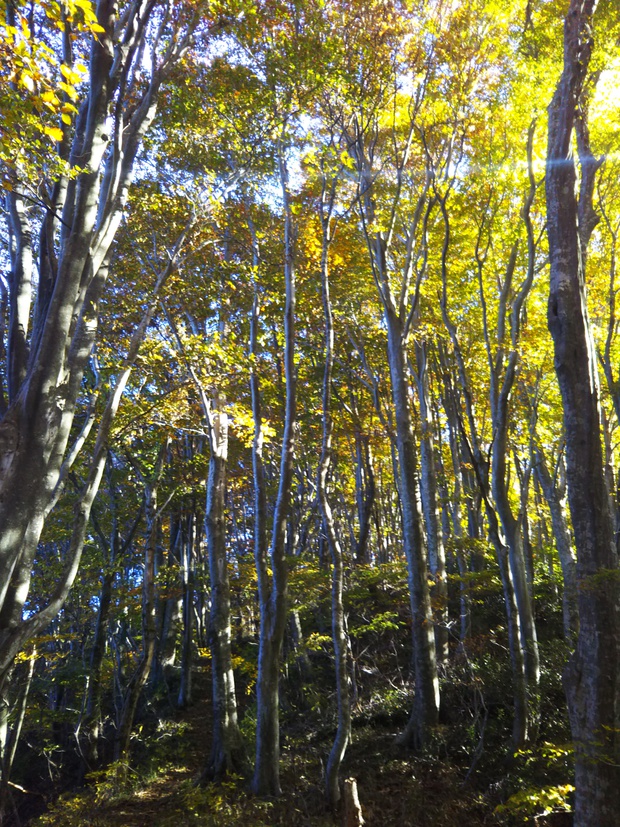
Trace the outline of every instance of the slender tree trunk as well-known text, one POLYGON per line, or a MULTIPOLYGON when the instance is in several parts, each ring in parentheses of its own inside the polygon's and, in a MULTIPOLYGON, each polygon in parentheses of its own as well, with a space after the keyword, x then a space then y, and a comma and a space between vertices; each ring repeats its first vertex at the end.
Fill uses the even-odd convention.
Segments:
POLYGON ((566 506, 565 485, 561 475, 557 483, 552 478, 541 450, 535 448, 535 472, 550 511, 554 539, 560 562, 563 578, 563 589, 562 600, 564 633, 567 640, 573 639, 578 629, 578 598, 575 555, 572 548, 571 537, 566 518, 565 510, 566 506))
POLYGON ((449 435, 454 483, 454 488, 451 500, 450 514, 451 518, 453 535, 456 546, 455 552, 459 574, 460 629, 459 638, 462 647, 471 635, 471 602, 469 584, 469 567, 467 557, 463 545, 463 528, 461 512, 462 498, 460 443, 458 436, 458 426, 450 415, 451 404, 444 403, 448 417, 449 435))
MULTIPOLYGON (((161 601, 161 613, 157 657, 157 681, 165 678, 166 668, 173 666, 176 660, 176 652, 177 636, 179 629, 182 625, 183 609, 183 599, 185 588, 185 580, 184 565, 181 557, 182 551, 183 527, 182 529, 183 519, 180 514, 172 514, 170 520, 170 536, 167 567, 170 572, 178 565, 181 571, 181 594, 173 593, 161 601)), ((193 514, 190 519, 196 519, 193 514)))
POLYGON ((4 698, 0 697, 0 760, 2 764, 2 772, 0 778, 0 824, 3 824, 10 797, 9 780, 27 710, 28 701, 37 654, 34 647, 28 661, 24 685, 17 703, 15 711, 15 719, 11 728, 8 721, 9 705, 4 698))
POLYGON ((399 488, 402 513, 404 550, 407 561, 412 618, 412 630, 414 654, 415 693, 412 713, 406 729, 401 738, 403 743, 419 748, 424 745, 437 722, 439 709, 439 687, 435 649, 434 630, 427 573, 426 548, 421 510, 415 441, 408 396, 407 365, 402 327, 394 313, 386 307, 384 315, 387 323, 389 368, 396 425, 396 436, 400 482, 399 488))
POLYGON ((532 545, 531 532, 531 527, 527 507, 522 510, 520 517, 521 533, 522 533, 528 591, 530 595, 530 599, 535 610, 534 601, 534 550, 532 545))
POLYGON ((181 602, 182 624, 180 683, 177 704, 180 709, 185 708, 192 703, 192 671, 194 616, 194 559, 198 530, 198 515, 194 512, 186 521, 181 542, 181 577, 182 597, 181 602))
POLYGON ((102 729, 101 708, 103 690, 102 679, 102 667, 108 630, 108 624, 112 602, 112 588, 115 574, 111 571, 104 572, 99 598, 99 605, 90 662, 89 677, 85 718, 82 726, 87 740, 86 753, 86 761, 91 768, 95 766, 101 761, 101 740, 103 733, 102 729))
POLYGON ((312 681, 312 666, 304 645, 304 637, 300 618, 300 614, 297 609, 293 609, 290 613, 289 618, 289 629, 290 633, 291 649, 296 655, 296 662, 300 681, 302 685, 301 690, 301 696, 303 699, 303 685, 312 681))
POLYGON ((212 663, 213 695, 213 742, 206 777, 218 781, 232 773, 246 774, 247 768, 247 758, 242 736, 238 724, 235 684, 232 660, 230 611, 230 587, 226 546, 225 506, 226 502, 226 469, 228 445, 228 415, 220 409, 220 405, 216 403, 211 414, 211 452, 207 485, 206 525, 211 589, 211 608, 209 634, 212 663))
POLYGON ((529 742, 532 732, 526 668, 526 654, 522 645, 523 637, 520 624, 520 619, 510 563, 510 552, 503 540, 495 512, 489 504, 487 511, 491 538, 496 552, 502 585, 508 630, 508 641, 513 683, 514 707, 512 742, 513 751, 521 749, 529 742))
MULTIPOLYGON (((509 495, 508 442, 510 400, 519 367, 519 349, 522 315, 534 279, 536 246, 531 218, 531 209, 536 193, 536 183, 533 170, 533 151, 534 123, 528 131, 527 151, 529 186, 522 211, 528 242, 527 270, 525 278, 520 286, 514 284, 519 250, 518 241, 513 244, 506 266, 498 302, 498 314, 495 350, 491 345, 491 337, 488 322, 483 273, 486 255, 477 243, 476 249, 479 289, 483 318, 483 329, 489 367, 490 384, 489 391, 493 432, 491 474, 491 491, 507 547, 519 625, 520 644, 522 648, 526 682, 528 693, 527 716, 527 738, 533 736, 538 714, 538 688, 540 677, 540 662, 531 588, 528 578, 525 548, 520 516, 513 513, 509 495)), ((526 506, 526 501, 522 499, 522 507, 526 506)))
MULTIPOLYGON (((533 255, 528 258, 528 276, 515 300, 511 316, 512 349, 500 385, 501 369, 504 365, 505 319, 508 295, 516 262, 517 246, 513 246, 500 299, 498 329, 499 348, 494 359, 491 346, 482 273, 484 261, 477 252, 479 292, 483 314, 484 337, 490 375, 490 397, 493 423, 492 468, 492 487, 495 505, 490 501, 488 464, 482 452, 474 414, 474 407, 464 360, 456 327, 448 313, 447 258, 450 242, 450 222, 445 197, 439 199, 444 222, 445 233, 442 254, 442 316, 452 342, 470 434, 468 438, 459 410, 460 402, 454 390, 444 357, 445 384, 464 447, 470 457, 480 496, 484 502, 491 540, 496 552, 503 590, 508 630, 508 639, 514 691, 513 748, 518 750, 527 742, 530 732, 527 668, 536 687, 538 679, 538 652, 532 616, 524 632, 520 610, 526 619, 528 594, 518 526, 511 509, 507 493, 506 474, 506 449, 509 395, 513 385, 517 362, 517 348, 521 308, 530 286, 533 275, 533 255), (525 584, 518 599, 515 591, 525 584), (519 578, 516 587, 513 577, 519 578)), ((470 536, 479 536, 479 527, 475 509, 468 508, 470 536)), ((528 198, 533 198, 531 186, 528 198)), ((530 130, 529 152, 532 134, 530 130)))
POLYGON ((561 391, 564 416, 568 493, 576 548, 579 621, 578 645, 564 677, 575 749, 575 827, 616 827, 620 810, 620 625, 618 564, 601 441, 601 425, 596 362, 587 315, 583 253, 578 232, 588 236, 588 213, 593 209, 583 185, 587 183, 589 159, 583 157, 580 204, 575 199, 576 175, 571 146, 576 114, 592 51, 592 31, 595 0, 570 0, 564 27, 564 68, 549 108, 548 147, 546 177, 547 217, 550 258, 550 285, 548 320, 555 347, 555 366, 561 391))
POLYGON ((332 551, 332 636, 334 648, 336 675, 336 685, 338 708, 338 722, 337 731, 327 764, 325 781, 326 797, 331 806, 335 808, 340 800, 339 771, 351 736, 351 710, 348 653, 349 645, 346 627, 343 601, 344 571, 342 549, 334 531, 333 517, 327 496, 325 496, 325 502, 321 507, 324 514, 324 521, 328 538, 328 543, 332 551))
POLYGON ((362 434, 360 428, 356 426, 355 435, 356 457, 356 496, 358 515, 359 532, 355 550, 355 557, 358 564, 369 564, 368 548, 376 491, 372 452, 369 437, 362 434))
POLYGON ((286 165, 282 147, 280 153, 280 172, 284 204, 285 226, 285 284, 284 337, 285 347, 284 362, 286 385, 284 428, 281 455, 279 488, 275 508, 271 548, 272 583, 268 582, 265 559, 257 559, 258 585, 261 613, 257 692, 257 721, 255 770, 252 785, 253 792, 258 795, 279 795, 281 791, 279 773, 280 744, 279 739, 279 699, 278 695, 281 651, 286 625, 288 576, 286 557, 286 529, 289 513, 293 479, 294 435, 296 416, 295 319, 295 274, 293 254, 293 227, 286 165))
MULTIPOLYGON (((226 536, 226 471, 228 451, 228 416, 224 409, 226 401, 224 395, 217 392, 214 399, 209 400, 204 386, 192 365, 188 361, 188 371, 199 393, 209 436, 210 452, 205 519, 211 592, 211 605, 208 634, 212 669, 213 733, 211 754, 201 781, 215 780, 220 781, 228 774, 238 773, 245 774, 248 768, 244 743, 238 723, 236 694, 232 658, 230 606, 230 584, 228 566, 226 536)), ((194 544, 188 537, 185 570, 187 580, 184 604, 184 667, 185 683, 180 686, 179 705, 185 705, 189 700, 191 670, 189 666, 193 612, 193 589, 190 560, 194 544)), ((173 320, 168 313, 168 319, 181 349, 183 345, 173 320)), ((226 336, 226 324, 223 315, 220 319, 220 335, 226 336)))
POLYGON ((333 369, 334 327, 330 293, 328 256, 329 252, 331 216, 335 193, 335 179, 328 196, 325 190, 325 181, 321 208, 322 236, 321 281, 325 337, 325 359, 322 392, 323 424, 322 444, 317 476, 317 494, 325 532, 332 560, 332 584, 331 595, 332 637, 334 649, 338 711, 338 722, 337 731, 327 764, 325 781, 326 799, 334 810, 340 801, 339 771, 350 739, 351 725, 350 689, 348 662, 349 639, 346 629, 343 600, 344 570, 342 549, 336 531, 327 486, 328 477, 332 461, 332 441, 334 425, 332 411, 332 375, 333 369))
POLYGON ((431 594, 433 610, 437 659, 440 664, 448 661, 448 595, 445 550, 440 526, 437 491, 437 479, 433 440, 433 424, 430 406, 427 355, 427 347, 424 341, 415 344, 420 422, 421 426, 420 475, 421 498, 426 534, 430 572, 434 582, 431 594))
POLYGON ((13 192, 6 195, 8 222, 12 239, 11 250, 11 267, 9 277, 9 319, 7 349, 7 391, 9 404, 13 402, 25 378, 29 354, 28 332, 30 324, 32 285, 33 252, 30 222, 25 202, 21 195, 13 192))
MULTIPOLYGON (((537 705, 536 696, 540 675, 540 666, 537 637, 531 596, 527 578, 524 550, 523 538, 519 522, 514 516, 510 505, 506 483, 506 447, 500 433, 496 432, 493 453, 492 488, 494 499, 508 548, 509 562, 519 622, 520 645, 523 651, 525 677, 532 701, 528 705, 528 719, 534 718, 537 705)), ((528 721, 528 731, 532 721, 528 721)))
POLYGON ((127 760, 129 756, 131 734, 139 699, 150 674, 156 650, 157 635, 155 581, 155 565, 158 531, 157 496, 159 479, 161 475, 167 443, 160 450, 153 479, 145 480, 145 511, 147 531, 144 558, 144 565, 142 589, 143 594, 142 615, 142 651, 140 661, 132 677, 125 693, 115 743, 115 760, 127 760))

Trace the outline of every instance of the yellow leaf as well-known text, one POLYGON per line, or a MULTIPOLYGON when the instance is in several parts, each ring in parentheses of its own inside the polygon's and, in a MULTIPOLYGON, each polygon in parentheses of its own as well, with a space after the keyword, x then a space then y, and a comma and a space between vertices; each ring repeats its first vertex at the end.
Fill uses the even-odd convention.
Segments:
POLYGON ((72 85, 63 82, 59 82, 59 87, 74 101, 78 99, 78 93, 72 85))
POLYGON ((73 85, 80 82, 81 78, 79 74, 70 67, 63 63, 60 67, 60 71, 69 83, 73 85))
POLYGON ((34 92, 34 82, 32 76, 26 72, 22 72, 19 78, 20 84, 26 88, 30 92, 34 92))
POLYGON ((61 141, 63 138, 63 133, 61 129, 57 127, 53 127, 45 126, 43 130, 45 134, 52 138, 53 140, 57 141, 61 141))

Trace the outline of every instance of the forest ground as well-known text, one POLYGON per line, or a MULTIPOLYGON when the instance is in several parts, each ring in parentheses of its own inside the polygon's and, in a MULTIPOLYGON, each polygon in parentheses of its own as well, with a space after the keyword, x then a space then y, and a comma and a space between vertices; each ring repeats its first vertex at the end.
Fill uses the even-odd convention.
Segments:
MULTIPOLYGON (((20 823, 49 827, 234 827, 332 827, 343 824, 342 813, 333 814, 325 809, 322 785, 323 771, 334 733, 331 719, 309 708, 306 716, 289 715, 283 705, 281 778, 283 795, 276 800, 259 800, 249 795, 244 779, 232 779, 223 784, 200 787, 195 784, 207 759, 211 741, 210 669, 206 660, 194 672, 194 703, 187 710, 174 710, 171 702, 165 715, 162 702, 145 707, 134 743, 133 767, 125 775, 112 768, 92 775, 83 789, 67 789, 60 797, 56 790, 45 814, 20 823)), ((566 814, 548 820, 502 810, 502 803, 519 785, 519 773, 498 755, 486 754, 471 773, 473 754, 454 748, 447 733, 443 744, 441 726, 432 753, 414 755, 397 746, 395 740, 406 720, 407 708, 373 709, 360 706, 354 719, 353 742, 348 749, 341 778, 355 777, 366 827, 492 827, 521 824, 564 825, 566 814)))

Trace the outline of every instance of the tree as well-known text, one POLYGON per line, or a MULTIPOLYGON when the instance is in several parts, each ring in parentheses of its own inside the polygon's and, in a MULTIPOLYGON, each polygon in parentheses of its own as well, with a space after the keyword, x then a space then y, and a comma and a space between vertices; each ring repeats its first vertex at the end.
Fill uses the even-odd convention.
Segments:
MULTIPOLYGON (((120 224, 142 139, 154 118, 159 93, 174 64, 186 51, 199 24, 208 30, 209 22, 201 20, 199 8, 149 0, 130 2, 119 18, 115 2, 103 0, 97 6, 97 22, 89 42, 76 39, 70 19, 61 20, 64 37, 55 37, 62 55, 61 72, 75 84, 80 80, 75 67, 77 56, 91 64, 82 94, 69 84, 64 84, 65 95, 80 104, 75 119, 63 112, 62 125, 53 134, 64 171, 44 186, 45 198, 40 211, 37 292, 32 296, 34 225, 38 211, 25 205, 22 193, 31 183, 13 175, 7 211, 12 254, 9 287, 10 312, 5 376, 7 397, 0 427, 0 685, 6 687, 14 657, 28 638, 46 626, 62 607, 77 572, 92 503, 104 469, 108 434, 129 373, 122 374, 103 416, 87 480, 77 504, 66 566, 46 606, 25 620, 22 616, 41 533, 86 435, 74 429, 85 374, 97 333, 98 306, 110 271, 112 243, 120 224)), ((129 370, 137 355, 138 341, 125 366, 129 370)), ((151 315, 140 326, 143 335, 151 315)))
POLYGON ((350 690, 348 649, 349 645, 343 601, 344 577, 344 559, 341 543, 336 531, 328 486, 328 477, 332 463, 332 446, 334 423, 332 408, 332 380, 334 361, 334 325, 332 304, 330 292, 329 255, 334 232, 334 221, 333 216, 338 180, 342 172, 342 164, 338 170, 325 170, 330 163, 329 154, 323 161, 320 178, 319 214, 321 225, 321 256, 320 261, 321 291, 324 315, 324 367, 322 391, 322 420, 323 428, 321 450, 317 474, 317 495, 328 546, 332 560, 332 637, 334 648, 338 713, 337 731, 327 764, 325 785, 327 800, 334 809, 340 801, 339 771, 350 738, 351 724, 350 690))
POLYGON ((620 595, 618 587, 618 564, 601 441, 601 415, 596 362, 586 308, 585 248, 594 226, 591 185, 596 168, 579 120, 585 118, 583 99, 593 47, 595 0, 570 0, 564 24, 564 66, 549 108, 546 190, 550 267, 548 319, 555 349, 555 366, 561 391, 566 437, 566 467, 568 494, 576 547, 579 620, 577 647, 564 677, 575 749, 575 827, 594 825, 609 827, 616 823, 620 805, 620 719, 617 712, 620 693, 620 595), (578 147, 581 177, 576 197, 577 177, 572 150, 573 130, 582 129, 578 147))
POLYGON ((152 469, 147 471, 137 458, 132 458, 132 463, 144 487, 145 515, 146 528, 144 548, 144 564, 142 582, 142 649, 139 661, 125 691, 115 741, 115 759, 127 761, 129 753, 131 734, 139 698, 149 676, 155 655, 157 627, 156 620, 156 590, 155 579, 159 517, 157 501, 158 497, 158 488, 164 467, 170 441, 166 440, 160 444, 152 469))
POLYGON ((432 72, 432 54, 426 61, 416 41, 407 54, 411 65, 392 68, 394 47, 399 26, 392 17, 386 36, 377 18, 378 9, 373 8, 360 15, 356 25, 365 24, 361 42, 361 70, 363 75, 379 56, 371 51, 375 39, 395 76, 385 76, 385 70, 363 90, 364 98, 355 104, 347 137, 348 149, 358 174, 358 206, 369 257, 370 267, 382 308, 387 335, 387 352, 398 458, 398 484, 402 514, 404 551, 408 563, 414 652, 415 692, 413 711, 403 739, 405 743, 422 747, 439 719, 439 684, 427 569, 427 551, 419 491, 417 447, 409 395, 408 345, 417 313, 421 282, 425 275, 428 216, 432 207, 429 176, 423 160, 421 164, 416 140, 419 129, 418 117, 425 99, 426 85, 432 72), (399 72, 407 71, 418 72, 420 79, 409 98, 401 93, 399 72), (392 121, 384 127, 382 119, 391 95, 392 121), (387 168, 395 183, 388 183, 387 168))

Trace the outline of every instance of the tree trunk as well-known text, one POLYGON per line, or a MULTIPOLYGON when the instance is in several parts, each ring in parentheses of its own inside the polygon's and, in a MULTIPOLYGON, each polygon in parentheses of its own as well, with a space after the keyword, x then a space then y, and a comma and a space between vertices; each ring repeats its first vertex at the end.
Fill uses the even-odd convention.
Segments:
POLYGON ((27 709, 28 699, 34 671, 37 654, 35 647, 29 656, 23 688, 17 703, 13 724, 9 727, 9 707, 8 698, 0 696, 0 760, 2 767, 2 771, 0 775, 0 824, 3 824, 10 797, 9 780, 27 709))
POLYGON ((112 588, 115 574, 111 571, 105 571, 99 597, 99 605, 90 662, 88 689, 86 704, 86 712, 83 724, 84 731, 87 742, 85 759, 90 768, 94 768, 101 760, 101 740, 102 736, 101 705, 103 689, 101 675, 103 660, 105 652, 108 624, 112 602, 112 588))
POLYGON ((368 548, 376 492, 372 452, 369 437, 362 434, 360 428, 356 427, 355 434, 356 456, 356 496, 358 516, 359 533, 355 549, 355 557, 358 564, 366 564, 370 563, 368 548))
MULTIPOLYGON (((256 756, 252 790, 256 795, 279 795, 281 791, 279 772, 280 745, 279 740, 279 682, 281 653, 286 624, 288 575, 286 557, 286 529, 289 513, 293 478, 294 438, 296 411, 295 322, 295 276, 293 242, 293 225, 288 184, 288 173, 283 148, 280 148, 280 174, 284 206, 285 229, 284 248, 285 301, 284 318, 284 337, 285 347, 284 362, 286 385, 285 412, 280 468, 280 480, 275 509, 270 555, 271 559, 272 577, 269 583, 266 558, 261 547, 261 527, 257 525, 256 556, 260 607, 259 658, 258 662, 256 756)), ((255 477, 262 473, 262 457, 259 449, 262 442, 261 421, 255 406, 255 477)), ((262 498, 260 481, 255 497, 262 498)), ((263 512, 263 503, 259 502, 259 513, 263 512)))
MULTIPOLYGON (((83 388, 83 377, 96 339, 99 302, 108 275, 111 246, 122 217, 132 179, 133 168, 143 137, 155 116, 158 94, 165 74, 187 47, 188 30, 178 30, 172 44, 161 50, 159 39, 154 45, 149 67, 131 74, 130 69, 148 34, 157 4, 130 1, 119 20, 117 2, 102 0, 96 4, 99 29, 90 41, 89 82, 73 124, 64 126, 59 155, 76 174, 62 177, 51 186, 40 185, 41 204, 46 207, 41 223, 38 273, 25 272, 29 264, 30 218, 15 199, 12 203, 11 245, 19 257, 13 260, 9 288, 10 326, 8 337, 9 402, 0 421, 0 696, 10 678, 13 660, 28 639, 46 627, 63 606, 75 578, 83 550, 92 503, 101 482, 111 424, 153 309, 151 303, 132 340, 127 358, 102 415, 98 435, 87 468, 87 481, 75 506, 71 537, 63 568, 44 607, 25 618, 24 611, 43 528, 84 440, 78 437, 73 450, 68 447, 83 388), (30 284, 36 284, 36 294, 30 306, 30 284)), ((70 67, 74 60, 68 45, 61 58, 70 67)), ((24 181, 14 180, 14 192, 19 192, 24 181)), ((69 44, 71 37, 51 39, 69 44)), ((14 14, 15 3, 6 7, 14 14)))
POLYGON ((527 579, 523 539, 519 522, 512 513, 506 483, 506 454, 505 431, 497 429, 493 446, 492 487, 494 500, 501 522, 508 549, 508 556, 519 624, 519 644, 522 649, 525 675, 529 696, 527 716, 528 739, 533 734, 530 730, 535 721, 537 706, 537 693, 540 675, 539 653, 532 601, 527 579))
POLYGON ((412 631, 414 655, 415 692, 412 714, 406 729, 401 738, 403 743, 419 748, 424 745, 437 722, 439 709, 439 687, 435 649, 434 630, 429 591, 426 559, 426 550, 420 502, 416 452, 412 419, 409 405, 406 355, 402 327, 394 312, 385 307, 384 315, 387 323, 389 368, 396 425, 396 436, 400 482, 399 486, 403 525, 403 543, 408 566, 408 573, 412 618, 412 631))
POLYGON ((526 654, 522 645, 523 639, 520 626, 520 619, 510 563, 509 550, 504 543, 495 511, 490 504, 487 504, 487 516, 489 523, 489 532, 496 552, 502 585, 507 622, 509 651, 513 682, 514 708, 512 743, 512 750, 517 751, 526 745, 531 735, 531 720, 526 669, 526 654))
POLYGON ((151 671, 156 649, 157 635, 155 582, 155 563, 159 520, 157 510, 157 493, 159 480, 162 471, 167 443, 161 446, 152 480, 145 480, 145 511, 147 532, 146 536, 142 590, 143 595, 142 612, 142 651, 140 661, 129 683, 123 700, 115 743, 114 759, 127 761, 129 756, 131 734, 139 699, 151 671))
MULTIPOLYGON (((157 648, 155 685, 165 679, 166 669, 174 665, 176 657, 177 634, 181 625, 182 611, 182 595, 175 592, 160 599, 160 622, 157 648)), ((167 572, 171 572, 178 566, 182 573, 183 566, 181 558, 181 546, 183 535, 183 518, 181 513, 174 513, 170 515, 169 526, 169 546, 166 566, 167 572)), ((190 521, 194 519, 193 513, 190 518, 190 521)))
POLYGON ((336 734, 326 767, 325 787, 327 802, 335 810, 340 799, 339 771, 351 736, 351 716, 348 653, 349 645, 343 601, 344 571, 342 548, 336 532, 327 486, 332 460, 333 417, 332 412, 332 384, 334 336, 334 327, 330 293, 328 255, 330 240, 331 214, 334 201, 336 180, 333 181, 328 197, 324 179, 321 206, 322 240, 321 271, 321 283, 324 318, 325 359, 322 392, 323 423, 322 444, 317 476, 317 494, 325 532, 332 560, 331 612, 332 616, 332 637, 334 649, 338 714, 338 724, 336 734))
POLYGON ((439 663, 446 663, 448 656, 448 595, 445 550, 440 526, 437 491, 437 479, 433 440, 433 424, 430 406, 427 355, 427 347, 424 341, 415 344, 417 374, 416 379, 418 390, 419 410, 421 429, 420 470, 420 483, 422 507, 426 534, 430 572, 435 585, 431 589, 437 659, 439 663))
MULTIPOLYGON (((442 258, 442 316, 452 342, 469 429, 468 437, 459 411, 460 401, 455 392, 444 356, 444 381, 465 450, 469 454, 479 493, 484 502, 490 537, 496 552, 502 585, 507 619, 509 649, 514 691, 513 750, 523 747, 530 734, 530 706, 528 700, 528 674, 533 687, 538 683, 538 650, 531 610, 518 524, 512 513, 507 492, 506 450, 508 419, 508 401, 514 381, 518 356, 517 347, 522 307, 533 277, 533 257, 531 247, 528 259, 528 275, 513 303, 511 311, 511 348, 503 373, 506 309, 518 248, 513 246, 500 296, 497 338, 499 344, 495 357, 492 351, 482 275, 484 260, 477 254, 479 292, 483 315, 484 338, 490 377, 490 397, 493 428, 492 459, 492 488, 495 505, 490 500, 488 464, 482 450, 475 419, 473 401, 457 329, 448 312, 447 271, 447 257, 450 241, 450 222, 446 205, 447 195, 439 198, 445 230, 442 258)), ((470 536, 478 536, 479 528, 474 509, 470 507, 470 536)), ((530 176, 530 189, 523 215, 528 216, 535 186, 530 176)), ((533 133, 530 129, 527 159, 531 161, 531 142, 533 133)), ((531 239, 529 217, 525 222, 531 239)))
POLYGON ((194 616, 194 567, 195 544, 197 540, 198 525, 197 523, 198 515, 194 513, 186 521, 181 542, 181 577, 182 595, 181 602, 182 626, 180 676, 180 683, 177 704, 181 709, 190 705, 192 701, 192 671, 194 616))
POLYGON ((345 801, 344 814, 344 827, 361 827, 365 824, 359 799, 357 787, 357 783, 355 778, 350 778, 345 780, 344 785, 344 797, 345 801))
POLYGON ((454 489, 451 499, 450 512, 452 531, 456 546, 455 551, 459 575, 460 626, 459 639, 461 648, 471 635, 471 603, 469 579, 469 564, 463 545, 462 500, 462 481, 460 443, 458 432, 458 425, 454 420, 452 400, 448 401, 444 398, 444 406, 448 419, 449 438, 454 482, 454 489))
POLYGON ((578 204, 575 197, 576 175, 572 151, 572 137, 576 113, 592 51, 592 29, 595 0, 571 0, 564 26, 564 67, 549 109, 546 187, 550 269, 548 321, 555 347, 555 365, 562 397, 566 443, 567 484, 577 556, 579 627, 577 648, 564 675, 575 751, 575 827, 616 827, 620 810, 620 628, 618 564, 601 441, 601 426, 596 363, 586 310, 585 278, 579 232, 587 230, 580 218, 591 204, 578 204))
POLYGON ((256 795, 279 795, 281 791, 279 776, 279 677, 281 652, 286 623, 288 571, 285 556, 286 530, 292 485, 293 469, 294 427, 296 407, 294 351, 294 327, 295 283, 292 256, 291 220, 290 207, 286 198, 286 245, 285 363, 286 389, 285 420, 280 469, 280 482, 276 504, 270 556, 273 574, 271 585, 265 580, 266 570, 259 561, 259 589, 261 613, 259 659, 257 689, 257 714, 256 759, 252 788, 256 795))
POLYGON ((576 635, 578 628, 578 597, 576 573, 576 563, 565 513, 566 504, 565 485, 561 472, 557 483, 553 480, 541 450, 535 448, 535 472, 550 511, 554 539, 560 562, 563 578, 563 591, 562 598, 564 634, 567 640, 572 640, 576 635))
POLYGON ((226 502, 226 468, 228 445, 228 423, 227 414, 220 410, 217 402, 211 414, 211 452, 207 485, 206 523, 211 593, 211 607, 209 631, 209 640, 212 662, 213 700, 213 739, 211 755, 206 772, 206 778, 220 781, 228 774, 245 773, 248 769, 245 749, 237 718, 237 707, 231 645, 230 598, 230 588, 226 544, 225 508, 226 502))

